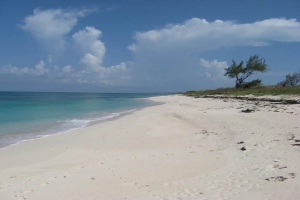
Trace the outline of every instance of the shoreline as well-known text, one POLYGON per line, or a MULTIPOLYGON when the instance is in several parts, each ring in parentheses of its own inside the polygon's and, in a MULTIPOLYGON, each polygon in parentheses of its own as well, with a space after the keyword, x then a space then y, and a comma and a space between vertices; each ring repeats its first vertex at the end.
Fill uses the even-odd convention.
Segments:
MULTIPOLYGON (((78 129, 84 128, 88 126, 90 126, 107 121, 116 119, 123 116, 127 114, 114 113, 109 113, 109 115, 107 116, 102 116, 105 118, 101 119, 98 119, 96 118, 88 122, 84 125, 77 127, 73 127, 66 130, 64 130, 52 133, 42 135, 42 134, 35 133, 37 134, 29 138, 18 141, 14 141, 14 143, 9 144, 6 146, 0 146, 0 150, 8 147, 20 144, 24 142, 25 142, 42 139, 48 137, 50 137, 54 135, 58 135, 63 134, 74 131, 78 129), (114 114, 118 114, 115 116, 110 116, 114 114)), ((132 110, 130 110, 127 112, 131 112, 132 110)), ((79 120, 77 119, 71 119, 74 120, 79 120)), ((136 109, 132 109, 134 110, 136 109)))
MULTIPOLYGON (((22 133, 2 135, 3 138, 7 140, 12 140, 12 142, 8 142, 1 144, 0 145, 0 149, 6 148, 10 146, 17 145, 21 143, 34 140, 56 135, 62 134, 79 129, 89 126, 104 122, 111 120, 115 120, 121 117, 131 113, 137 110, 141 109, 145 107, 155 106, 156 104, 148 102, 146 105, 129 108, 125 109, 117 110, 109 112, 106 112, 100 113, 92 118, 90 117, 86 117, 82 118, 82 116, 77 116, 78 118, 69 119, 65 119, 63 120, 65 124, 74 121, 87 121, 82 124, 72 125, 74 127, 64 128, 62 129, 64 130, 56 129, 60 126, 64 126, 63 122, 59 121, 54 121, 50 123, 54 124, 55 122, 56 124, 57 125, 50 128, 42 129, 37 132, 36 131, 36 130, 29 134, 22 134, 22 133)), ((147 99, 143 100, 143 101, 147 102, 148 100, 147 99)), ((0 139, 2 139, 1 136, 0 139)), ((145 98, 140 98, 143 99, 145 98)), ((43 124, 46 125, 48 124, 43 124)))
POLYGON ((65 133, 26 142, 0 149, 0 197, 4 199, 111 199, 292 199, 300 195, 298 189, 300 185, 299 179, 300 173, 299 146, 294 144, 300 144, 299 122, 300 108, 298 104, 284 105, 275 105, 261 101, 258 105, 253 102, 244 100, 195 98, 176 95, 164 96, 146 98, 161 104, 139 109, 127 115, 81 128, 65 133), (242 111, 247 109, 255 111, 246 113, 242 111))

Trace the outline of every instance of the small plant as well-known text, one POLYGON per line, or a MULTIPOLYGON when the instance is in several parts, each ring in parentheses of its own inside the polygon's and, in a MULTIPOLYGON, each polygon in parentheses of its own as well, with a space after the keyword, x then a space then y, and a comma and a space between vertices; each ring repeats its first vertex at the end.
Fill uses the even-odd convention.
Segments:
POLYGON ((298 85, 299 82, 300 84, 300 72, 294 72, 296 73, 286 75, 286 80, 279 82, 277 85, 285 87, 288 86, 294 86, 298 85))
POLYGON ((257 80, 254 80, 250 82, 248 82, 241 84, 241 88, 247 89, 250 88, 261 86, 261 80, 259 79, 255 79, 257 80))

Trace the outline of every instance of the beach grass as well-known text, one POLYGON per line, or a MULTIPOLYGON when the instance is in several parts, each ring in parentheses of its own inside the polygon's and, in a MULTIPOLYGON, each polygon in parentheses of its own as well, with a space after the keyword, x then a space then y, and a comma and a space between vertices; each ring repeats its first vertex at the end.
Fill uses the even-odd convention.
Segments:
POLYGON ((192 91, 188 91, 184 93, 183 94, 187 96, 194 96, 215 95, 232 95, 236 96, 253 95, 257 96, 270 95, 300 95, 300 86, 287 87, 277 86, 260 86, 258 87, 246 89, 226 88, 220 88, 212 90, 192 91))

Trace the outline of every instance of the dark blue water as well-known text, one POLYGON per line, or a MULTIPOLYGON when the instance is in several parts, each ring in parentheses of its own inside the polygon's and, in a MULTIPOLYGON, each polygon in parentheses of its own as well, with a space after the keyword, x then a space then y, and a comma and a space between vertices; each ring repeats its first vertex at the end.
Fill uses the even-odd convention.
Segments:
POLYGON ((91 123, 113 118, 130 112, 135 109, 153 105, 153 102, 147 101, 142 98, 160 95, 158 94, 107 94, 85 93, 42 93, 20 92, 0 92, 0 148, 28 140, 64 132, 89 125, 91 123))

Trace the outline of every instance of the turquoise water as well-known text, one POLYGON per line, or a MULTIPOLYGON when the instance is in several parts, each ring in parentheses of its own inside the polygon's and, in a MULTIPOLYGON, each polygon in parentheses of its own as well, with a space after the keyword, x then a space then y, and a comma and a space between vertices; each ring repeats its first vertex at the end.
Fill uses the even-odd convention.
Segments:
POLYGON ((20 92, 0 92, 0 148, 4 147, 24 141, 54 134, 62 133, 70 130, 83 127, 95 122, 99 122, 106 119, 112 119, 116 117, 130 112, 135 109, 153 105, 153 102, 143 100, 142 98, 153 96, 157 96, 159 94, 107 94, 85 93, 42 93, 20 92))

